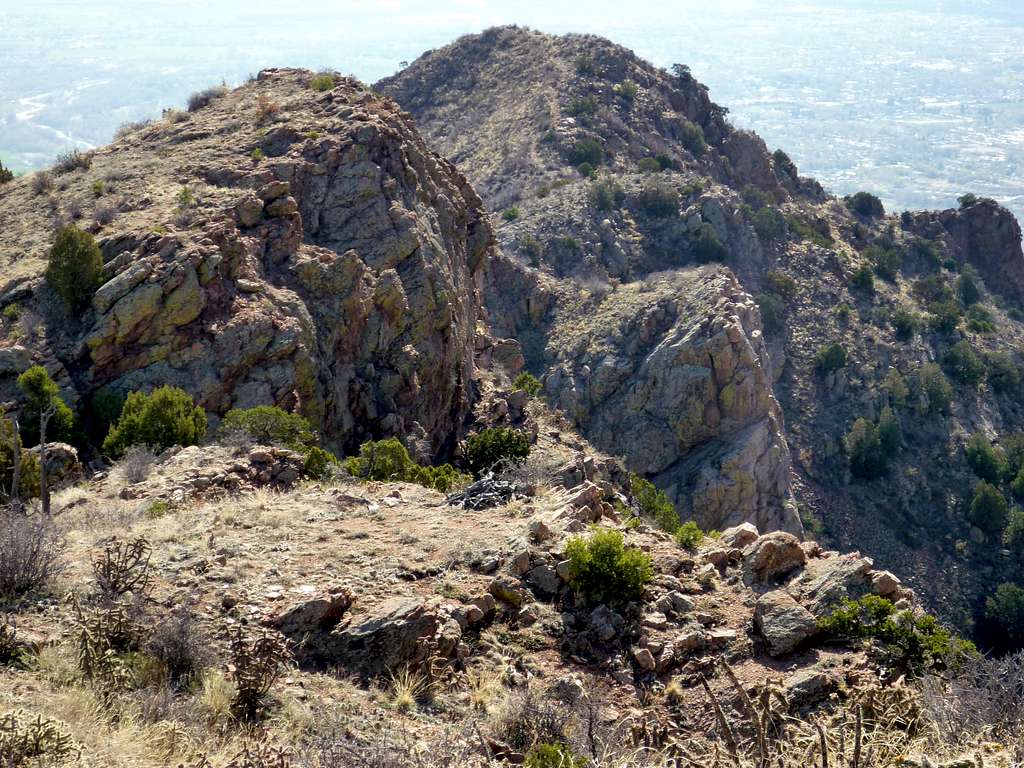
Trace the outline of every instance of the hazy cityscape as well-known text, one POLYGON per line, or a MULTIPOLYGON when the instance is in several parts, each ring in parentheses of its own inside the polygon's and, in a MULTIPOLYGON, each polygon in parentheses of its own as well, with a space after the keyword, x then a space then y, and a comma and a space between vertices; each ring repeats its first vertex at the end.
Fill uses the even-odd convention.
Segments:
POLYGON ((628 46, 660 66, 686 62, 740 126, 756 129, 771 146, 783 146, 802 169, 839 194, 868 188, 896 209, 951 206, 964 191, 993 196, 1024 217, 1024 58, 1024 10, 1015 2, 778 2, 771 6, 745 0, 713 4, 677 3, 669 10, 652 2, 633 5, 630 16, 644 22, 620 22, 613 3, 499 6, 491 1, 446 3, 442 9, 428 2, 347 2, 325 6, 302 0, 283 12, 278 4, 252 2, 241 15, 233 3, 99 0, 46 0, 30 3, 0 0, 0 159, 19 173, 49 164, 61 149, 105 144, 122 122, 158 116, 163 108, 182 104, 190 92, 222 80, 233 85, 266 66, 331 67, 372 82, 425 50, 493 24, 516 22, 553 32, 595 32, 628 46))

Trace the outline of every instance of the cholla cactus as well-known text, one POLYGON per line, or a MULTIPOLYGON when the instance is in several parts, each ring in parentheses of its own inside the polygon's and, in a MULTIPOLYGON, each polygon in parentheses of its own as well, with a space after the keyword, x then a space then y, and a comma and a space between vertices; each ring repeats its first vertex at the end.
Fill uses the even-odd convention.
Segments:
POLYGON ((61 762, 77 757, 79 751, 73 739, 65 732, 61 723, 38 715, 34 716, 23 710, 17 710, 0 716, 0 765, 21 766, 33 758, 45 756, 55 763, 61 762))
POLYGON ((151 554, 151 546, 147 539, 141 537, 127 541, 123 541, 115 537, 106 542, 101 550, 93 554, 92 567, 98 588, 103 595, 110 599, 116 599, 130 592, 136 595, 144 596, 149 586, 149 566, 151 554))
POLYGON ((258 714, 263 700, 287 664, 291 662, 292 656, 280 635, 265 629, 246 631, 240 624, 231 633, 229 639, 230 664, 228 670, 237 690, 233 704, 235 715, 244 720, 255 720, 258 714))

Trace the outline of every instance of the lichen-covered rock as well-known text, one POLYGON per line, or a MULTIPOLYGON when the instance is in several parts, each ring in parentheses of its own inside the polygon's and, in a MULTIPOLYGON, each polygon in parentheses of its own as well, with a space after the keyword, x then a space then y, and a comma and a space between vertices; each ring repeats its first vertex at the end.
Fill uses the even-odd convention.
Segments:
POLYGON ((766 642, 769 654, 773 656, 781 656, 789 653, 814 634, 817 624, 815 617, 789 594, 781 589, 763 594, 757 601, 754 617, 755 625, 766 642))
POLYGON ((428 604, 414 598, 393 598, 361 614, 353 615, 349 622, 328 632, 309 636, 303 649, 306 657, 315 662, 341 667, 350 673, 366 678, 382 674, 426 657, 430 650, 424 642, 433 639, 442 627, 448 632, 452 631, 428 604))

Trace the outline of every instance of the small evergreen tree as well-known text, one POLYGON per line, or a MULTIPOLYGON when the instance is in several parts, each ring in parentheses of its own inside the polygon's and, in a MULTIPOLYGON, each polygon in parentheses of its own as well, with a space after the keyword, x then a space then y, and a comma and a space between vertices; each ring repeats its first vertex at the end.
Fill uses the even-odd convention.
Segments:
POLYGON ((999 484, 1007 472, 1008 464, 1005 454, 1002 449, 992 446, 988 439, 980 433, 975 433, 965 446, 965 456, 968 464, 978 477, 992 484, 999 484))
POLYGON ((894 457, 899 451, 903 443, 902 433, 899 421, 891 408, 887 406, 882 409, 878 423, 878 433, 880 445, 884 456, 888 459, 894 457))
POLYGON ((998 625, 1005 634, 1009 645, 1018 646, 1024 643, 1024 589, 1012 583, 1003 583, 997 587, 995 594, 989 597, 986 602, 986 616, 998 625))
POLYGON ((816 356, 815 361, 815 368, 818 373, 822 375, 827 375, 840 369, 846 366, 847 362, 847 354, 844 347, 836 342, 821 349, 816 356))
POLYGON ((510 428, 499 427, 486 429, 469 437, 466 446, 466 459, 471 470, 477 475, 492 469, 498 463, 506 460, 519 462, 528 457, 530 450, 529 439, 524 432, 510 428))
POLYGON ((81 230, 73 224, 69 224, 59 231, 50 252, 48 265, 45 274, 46 283, 64 300, 67 307, 73 311, 78 311, 90 300, 101 283, 103 263, 101 253, 91 234, 81 230))
POLYGON ((59 397, 59 388, 42 366, 37 365, 29 368, 18 377, 17 384, 26 400, 26 408, 20 422, 21 435, 27 446, 38 445, 41 415, 50 408, 54 410, 47 427, 47 441, 71 441, 74 430, 74 414, 64 401, 59 397))
POLYGON ((976 485, 974 497, 969 510, 969 519, 976 526, 987 533, 995 533, 1003 530, 1007 523, 1009 514, 1008 503, 998 488, 983 480, 976 485))
POLYGON ((233 409, 228 411, 221 423, 219 430, 221 434, 240 433, 246 434, 258 443, 266 445, 280 445, 299 451, 304 451, 316 441, 316 434, 308 421, 300 415, 289 413, 275 406, 257 406, 249 409, 233 409))
POLYGON ((692 246, 694 255, 698 263, 707 263, 715 261, 724 261, 728 254, 726 249, 719 238, 714 226, 705 221, 699 228, 693 240, 692 246))
POLYGON ((970 343, 965 340, 961 340, 952 346, 945 354, 943 358, 943 364, 949 374, 959 383, 971 386, 976 386, 984 379, 986 371, 984 360, 975 352, 970 343))
POLYGON ((112 425, 103 445, 103 451, 114 459, 122 456, 128 448, 134 445, 142 445, 161 450, 177 445, 184 446, 196 445, 206 432, 206 415, 204 409, 195 405, 190 395, 179 388, 168 386, 162 386, 151 393, 133 392, 128 395, 116 424, 112 425))
POLYGON ((695 123, 687 121, 682 126, 680 138, 680 143, 695 157, 701 157, 707 149, 706 139, 703 131, 701 127, 695 123))
POLYGON ((857 418, 845 439, 845 444, 849 460, 851 473, 856 477, 871 480, 884 474, 887 466, 886 455, 879 434, 878 428, 870 421, 864 418, 857 418))

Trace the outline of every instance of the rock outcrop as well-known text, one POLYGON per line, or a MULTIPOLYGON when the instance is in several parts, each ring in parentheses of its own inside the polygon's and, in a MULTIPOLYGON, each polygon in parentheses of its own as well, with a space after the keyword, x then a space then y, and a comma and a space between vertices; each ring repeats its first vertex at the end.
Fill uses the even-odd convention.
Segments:
POLYGON ((782 417, 771 390, 771 364, 763 343, 757 306, 740 288, 729 271, 710 269, 620 287, 580 313, 565 311, 548 335, 548 353, 554 360, 545 380, 545 391, 601 450, 623 453, 628 469, 652 478, 669 493, 685 518, 694 518, 704 527, 720 529, 749 520, 763 530, 801 531, 789 490, 789 454, 782 428, 782 417))
POLYGON ((1024 253, 1022 249, 1022 232, 1019 224, 1011 212, 991 199, 966 197, 960 208, 933 212, 918 212, 904 216, 904 226, 923 237, 932 238, 944 236, 946 243, 961 265, 970 265, 976 268, 990 289, 1016 301, 1024 301, 1024 253))
MULTIPOLYGON (((140 185, 176 190, 170 211, 150 199, 145 228, 100 233, 105 279, 81 324, 52 330, 51 344, 77 393, 122 392, 168 383, 188 389, 211 414, 269 402, 305 414, 337 450, 351 450, 368 437, 401 435, 422 455, 433 455, 449 445, 471 407, 479 299, 476 280, 491 247, 491 227, 477 197, 461 174, 426 147, 407 116, 354 81, 345 80, 323 95, 308 88, 308 71, 267 70, 259 78, 195 113, 181 126, 149 126, 100 152, 93 172, 150 157, 145 179, 123 170, 122 188, 140 185), (231 119, 238 123, 229 141, 217 133, 231 119)), ((36 301, 46 301, 46 288, 36 287, 36 301)))

